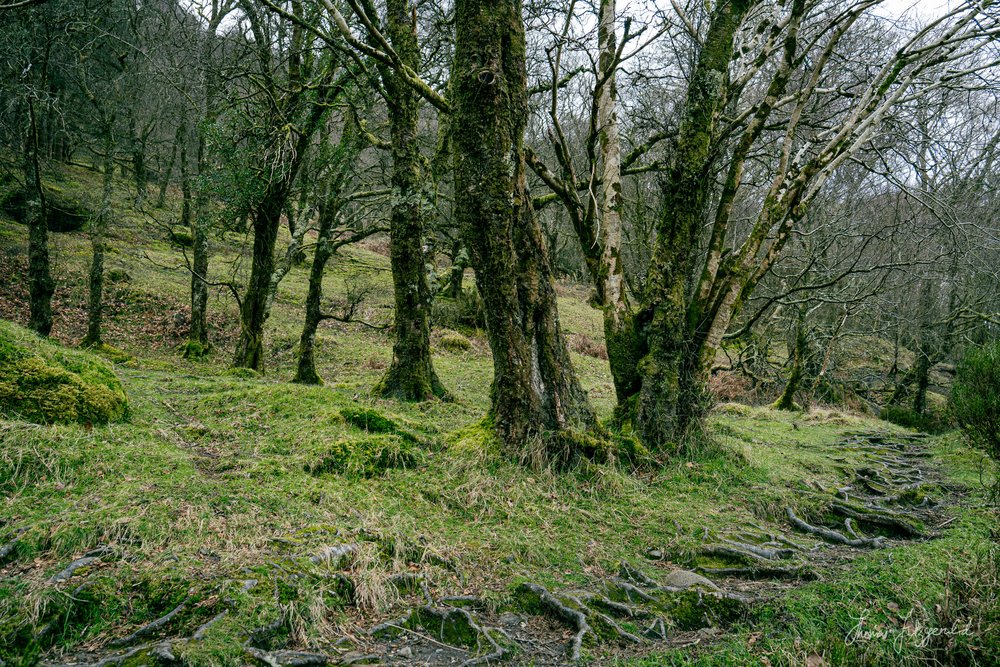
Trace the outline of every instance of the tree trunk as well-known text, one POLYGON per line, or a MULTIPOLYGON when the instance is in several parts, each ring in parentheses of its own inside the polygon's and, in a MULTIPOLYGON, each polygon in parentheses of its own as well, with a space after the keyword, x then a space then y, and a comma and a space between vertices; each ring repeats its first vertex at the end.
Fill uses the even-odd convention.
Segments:
POLYGON ((467 257, 465 253, 460 240, 456 239, 453 245, 451 255, 451 264, 447 288, 446 292, 449 298, 458 299, 462 295, 465 270, 467 267, 467 257))
POLYGON ((130 119, 131 145, 131 154, 134 184, 136 188, 136 204, 138 208, 144 204, 147 194, 148 175, 146 166, 145 143, 145 139, 138 134, 134 125, 134 119, 130 119))
POLYGON ((33 101, 29 97, 28 104, 29 120, 24 151, 23 170, 25 182, 25 209, 26 219, 29 230, 28 266, 30 311, 29 327, 41 336, 48 336, 52 327, 52 311, 51 302, 54 291, 54 282, 51 276, 48 246, 48 232, 44 193, 42 186, 38 153, 38 133, 33 101))
POLYGON ((101 204, 98 214, 91 220, 89 233, 92 250, 92 259, 89 276, 88 321, 87 333, 81 344, 86 347, 102 346, 103 292, 105 245, 109 220, 112 214, 112 200, 114 169, 112 129, 108 126, 105 130, 104 149, 104 167, 101 204))
POLYGON ((319 218, 320 222, 317 241, 310 273, 305 309, 305 319, 299 343, 299 352, 297 368, 293 382, 314 385, 323 383, 316 370, 314 350, 316 332, 319 324, 323 319, 321 310, 322 296, 322 283, 326 265, 332 254, 331 236, 336 216, 336 209, 328 200, 320 204, 319 218))
POLYGON ((792 353, 792 366, 788 381, 781 395, 774 404, 773 408, 790 411, 799 409, 794 400, 794 395, 798 389, 804 373, 807 339, 807 334, 803 319, 804 314, 800 312, 795 331, 795 338, 792 353))
POLYGON ((597 425, 586 395, 575 375, 560 327, 550 267, 526 183, 523 138, 528 113, 525 64, 525 39, 520 0, 459 0, 456 4, 456 37, 453 115, 456 192, 456 216, 469 250, 478 288, 486 308, 488 335, 495 363, 491 415, 499 436, 509 450, 525 459, 552 460, 574 455, 567 447, 566 429, 591 429, 597 425))
POLYGON ((269 193, 253 215, 254 238, 251 273, 240 311, 241 333, 236 345, 233 366, 263 371, 263 330, 267 317, 267 305, 271 280, 275 265, 274 251, 280 224, 280 216, 284 206, 284 190, 269 193))
POLYGON ((931 280, 925 278, 922 285, 920 303, 920 310, 916 346, 915 374, 916 388, 913 399, 913 410, 918 414, 923 414, 926 409, 926 396, 929 383, 929 372, 933 363, 932 356, 936 356, 933 349, 934 338, 933 323, 934 316, 932 287, 931 280))
MULTIPOLYGON (((208 197, 203 186, 199 184, 197 191, 193 196, 191 182, 192 176, 189 171, 187 149, 188 129, 186 119, 179 130, 181 179, 184 212, 182 216, 182 224, 187 224, 191 230, 192 238, 190 321, 188 341, 184 348, 184 358, 199 360, 207 355, 211 348, 208 335, 207 306, 209 292, 207 280, 209 268, 208 197)), ((196 163, 197 173, 202 173, 205 167, 205 139, 199 129, 196 163)))
POLYGON ((926 410, 926 397, 929 384, 929 373, 931 365, 931 360, 928 352, 923 347, 919 347, 917 354, 915 375, 916 377, 916 387, 913 402, 913 410, 918 414, 924 414, 926 410))
POLYGON ((185 140, 186 128, 186 123, 182 122, 178 127, 176 132, 175 139, 172 145, 170 156, 167 162, 167 167, 161 180, 155 207, 161 209, 165 206, 166 198, 166 193, 171 179, 177 153, 181 142, 185 140))
MULTIPOLYGON (((388 93, 393 165, 391 181, 393 192, 390 220, 390 256, 394 290, 394 339, 392 364, 376 389, 377 393, 402 400, 419 401, 446 396, 446 391, 434 371, 430 347, 430 331, 429 316, 431 297, 427 281, 423 243, 424 224, 421 159, 417 142, 419 99, 415 91, 403 81, 401 75, 386 68, 383 72, 383 81, 388 93)), ((411 20, 409 0, 387 0, 387 27, 392 46, 405 64, 414 70, 418 69, 420 56, 415 25, 411 20)))
POLYGON ((732 59, 735 35, 751 3, 747 0, 734 0, 716 5, 689 87, 679 128, 673 158, 662 187, 663 206, 640 316, 645 335, 646 353, 641 362, 642 382, 636 405, 636 425, 644 444, 653 449, 678 448, 690 427, 700 421, 707 408, 707 376, 705 358, 715 350, 703 347, 707 333, 699 329, 705 314, 697 311, 699 300, 694 300, 689 311, 687 293, 695 262, 699 231, 702 225, 713 180, 709 168, 717 121, 726 99, 729 65, 732 59))
POLYGON ((603 82, 596 92, 598 134, 601 163, 601 188, 599 200, 600 275, 595 276, 598 300, 602 308, 605 339, 610 367, 618 401, 622 403, 637 391, 641 383, 637 368, 635 327, 624 281, 624 272, 621 255, 623 199, 621 177, 621 150, 617 109, 617 44, 615 28, 616 8, 615 0, 600 0, 598 26, 599 74, 603 82))

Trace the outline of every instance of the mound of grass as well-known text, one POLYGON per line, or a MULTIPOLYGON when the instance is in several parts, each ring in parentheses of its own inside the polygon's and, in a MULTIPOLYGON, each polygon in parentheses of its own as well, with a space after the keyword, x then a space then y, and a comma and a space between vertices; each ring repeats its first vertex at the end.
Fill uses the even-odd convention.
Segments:
POLYGON ((457 332, 446 332, 440 339, 438 343, 439 347, 451 353, 459 354, 470 350, 472 346, 468 338, 457 332))
POLYGON ((89 353, 69 350, 40 338, 27 330, 5 321, 0 321, 0 414, 41 424, 62 423, 79 423, 102 424, 124 421, 128 415, 128 401, 120 382, 111 369, 98 357, 89 353))
POLYGON ((342 474, 353 477, 368 478, 380 476, 390 469, 405 469, 415 467, 419 462, 419 452, 411 442, 396 435, 370 436, 359 440, 339 440, 316 461, 306 466, 307 471, 314 475, 320 475, 329 473, 342 474))

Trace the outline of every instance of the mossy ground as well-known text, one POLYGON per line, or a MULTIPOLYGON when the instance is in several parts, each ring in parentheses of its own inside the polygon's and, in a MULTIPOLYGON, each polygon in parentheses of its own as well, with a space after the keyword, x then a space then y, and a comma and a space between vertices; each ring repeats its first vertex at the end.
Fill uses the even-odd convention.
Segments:
MULTIPOLYGON (((291 384, 308 267, 295 267, 281 285, 267 330, 268 364, 266 375, 226 371, 237 316, 235 304, 222 291, 212 294, 213 353, 199 361, 182 358, 188 277, 167 234, 175 209, 150 213, 165 220, 161 235, 146 215, 126 207, 131 196, 121 189, 110 264, 127 271, 133 280, 110 287, 106 339, 136 360, 117 370, 131 400, 131 422, 91 428, 73 424, 39 426, 16 420, 0 420, 0 545, 26 529, 0 568, 0 657, 9 665, 33 664, 41 654, 72 653, 125 635, 188 599, 192 601, 165 631, 183 637, 223 609, 230 610, 202 639, 177 649, 190 665, 242 665, 243 630, 288 618, 284 633, 298 646, 323 646, 399 613, 397 596, 386 591, 385 578, 421 568, 436 593, 475 591, 499 607, 510 603, 517 584, 530 580, 554 587, 585 585, 656 548, 681 565, 704 536, 740 524, 784 525, 783 511, 790 504, 806 517, 816 508, 799 490, 813 483, 832 489, 850 479, 861 459, 835 444, 847 432, 898 427, 844 413, 821 411, 794 414, 736 405, 721 406, 710 419, 711 445, 659 468, 625 471, 621 466, 588 463, 563 471, 528 471, 501 456, 485 422, 492 368, 482 335, 468 329, 469 350, 435 352, 436 370, 455 401, 409 404, 370 397, 391 358, 391 334, 355 325, 325 322, 316 341, 322 388, 291 384), (360 604, 348 604, 321 566, 301 565, 306 576, 282 576, 280 564, 345 536, 366 537, 351 566, 360 604), (341 470, 312 474, 309 469, 333 451, 367 452, 375 438, 414 455, 403 465, 344 464, 341 470), (59 588, 46 581, 74 558, 102 543, 116 552, 59 588), (245 591, 237 583, 248 578, 266 582, 245 591)), ((719 643, 641 657, 609 656, 593 646, 587 656, 597 664, 801 664, 812 654, 838 665, 905 664, 948 655, 911 641, 900 647, 895 633, 847 645, 844 638, 858 615, 894 629, 911 610, 928 625, 970 620, 996 624, 996 607, 973 584, 996 559, 995 516, 982 502, 976 456, 951 434, 932 441, 952 483, 967 487, 967 500, 939 539, 872 553, 837 571, 834 579, 810 583, 776 598, 719 643)), ((88 245, 84 234, 53 235, 54 275, 59 278, 55 338, 73 344, 82 337, 88 245)), ((386 256, 356 247, 332 259, 324 288, 334 298, 361 275, 375 287, 361 314, 370 322, 389 322, 392 291, 386 256)), ((601 341, 601 315, 587 305, 587 289, 559 286, 564 329, 601 341)), ((573 360, 599 414, 609 418, 615 396, 605 360, 573 353, 573 360)), ((24 227, 0 218, 0 259, 8 267, 24 259, 24 227)), ((226 278, 239 254, 235 236, 214 239, 213 276, 226 278)), ((24 284, 17 282, 0 288, 0 315, 24 322, 24 284)), ((69 194, 91 190, 101 175, 74 169, 61 175, 61 186, 69 194)), ((997 656, 996 636, 986 628, 976 636, 978 656, 997 656)))

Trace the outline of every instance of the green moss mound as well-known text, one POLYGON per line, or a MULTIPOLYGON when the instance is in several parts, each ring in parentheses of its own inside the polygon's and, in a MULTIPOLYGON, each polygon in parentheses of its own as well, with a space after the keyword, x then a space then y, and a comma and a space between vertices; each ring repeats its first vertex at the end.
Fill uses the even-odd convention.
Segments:
MULTIPOLYGON (((52 186, 44 186, 46 203, 45 215, 48 229, 53 232, 74 232, 83 229, 91 216, 90 211, 80 203, 63 196, 59 190, 52 186)), ((15 189, 0 194, 0 209, 22 224, 26 223, 28 198, 26 192, 22 189, 15 189)))
POLYGON ((0 320, 0 415, 11 418, 17 418, 40 424, 67 423, 104 424, 126 420, 129 412, 127 397, 118 378, 102 359, 91 353, 70 350, 45 340, 24 329, 9 322, 0 320))

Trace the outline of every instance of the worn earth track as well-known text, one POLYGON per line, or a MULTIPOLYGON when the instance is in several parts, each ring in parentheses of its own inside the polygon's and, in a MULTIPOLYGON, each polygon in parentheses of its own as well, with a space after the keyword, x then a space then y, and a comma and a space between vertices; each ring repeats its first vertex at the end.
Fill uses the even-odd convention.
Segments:
MULTIPOLYGON (((753 606, 814 578, 833 579, 859 554, 912 540, 931 539, 950 521, 945 509, 959 491, 944 484, 920 436, 861 432, 842 441, 841 448, 859 453, 866 463, 856 470, 853 482, 838 489, 802 489, 815 509, 807 519, 788 507, 783 525, 737 525, 725 534, 706 538, 697 550, 692 570, 675 569, 660 552, 651 552, 641 568, 623 562, 617 574, 585 589, 552 590, 531 582, 517 587, 510 609, 496 610, 475 596, 434 597, 424 577, 419 572, 394 576, 390 581, 413 605, 403 616, 383 622, 351 640, 324 650, 287 647, 287 618, 246 632, 242 643, 246 664, 279 665, 366 664, 443 666, 497 664, 566 665, 580 660, 582 650, 594 656, 636 655, 668 648, 709 644, 724 635, 729 624, 747 618, 753 606)), ((196 642, 229 611, 223 609, 185 636, 171 635, 172 622, 193 599, 115 641, 101 654, 76 655, 41 663, 48 666, 179 665, 185 642, 196 642)), ((341 580, 348 599, 354 591, 349 565, 358 544, 344 541, 313 553, 308 559, 341 580)), ((96 551, 84 555, 51 580, 59 586, 73 576, 72 569, 107 555, 96 551)), ((258 584, 255 580, 232 582, 247 590, 258 584)))

